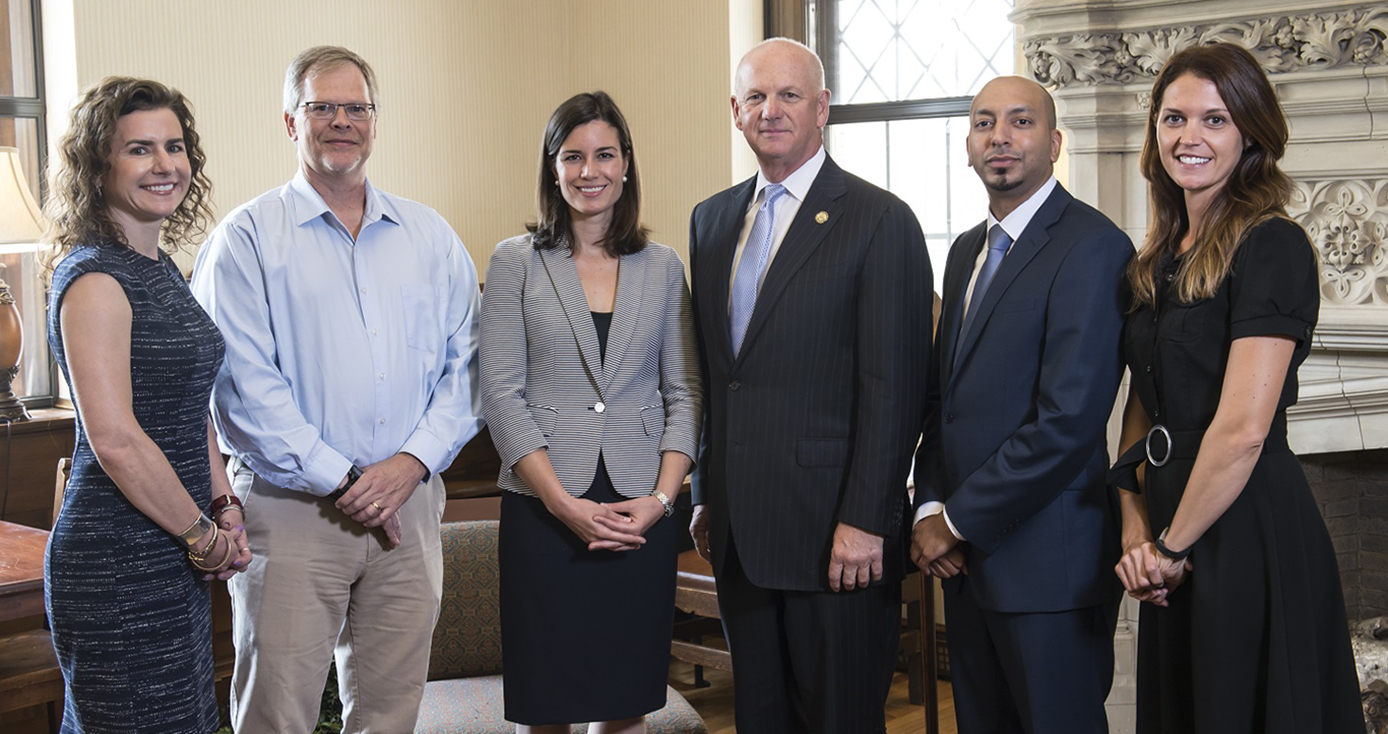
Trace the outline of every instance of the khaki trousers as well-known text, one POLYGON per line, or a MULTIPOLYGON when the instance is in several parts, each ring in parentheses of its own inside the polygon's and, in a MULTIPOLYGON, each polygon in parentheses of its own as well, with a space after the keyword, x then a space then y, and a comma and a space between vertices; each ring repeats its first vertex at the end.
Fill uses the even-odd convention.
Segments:
POLYGON ((402 525, 402 544, 388 550, 382 530, 369 530, 340 512, 328 499, 273 486, 243 465, 236 467, 232 485, 245 504, 246 531, 254 558, 249 569, 230 580, 235 651, 231 709, 233 728, 239 734, 310 734, 316 725, 330 658, 336 658, 345 734, 406 734, 413 732, 427 672, 431 639, 441 599, 442 567, 439 530, 444 504, 443 483, 436 474, 420 485, 399 512, 402 525))

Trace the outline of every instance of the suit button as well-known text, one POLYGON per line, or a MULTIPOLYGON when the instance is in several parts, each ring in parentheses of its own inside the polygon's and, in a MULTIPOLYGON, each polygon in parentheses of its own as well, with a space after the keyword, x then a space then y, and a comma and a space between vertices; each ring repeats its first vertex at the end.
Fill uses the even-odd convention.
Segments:
POLYGON ((1150 374, 1151 372, 1152 374, 1153 369, 1151 365, 1146 366, 1146 372, 1150 374))
POLYGON ((741 385, 739 381, 732 381, 728 386, 731 391, 737 391, 740 389, 741 385))
POLYGON ((600 414, 604 412, 606 407, 604 402, 599 401, 595 404, 593 409, 600 414))
POLYGON ((952 423, 954 419, 953 413, 946 413, 943 419, 946 424, 952 423))

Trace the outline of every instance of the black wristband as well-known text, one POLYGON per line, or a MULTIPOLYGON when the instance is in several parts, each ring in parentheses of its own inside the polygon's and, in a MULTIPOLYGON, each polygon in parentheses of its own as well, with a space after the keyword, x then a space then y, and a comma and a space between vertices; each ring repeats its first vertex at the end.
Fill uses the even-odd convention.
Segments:
POLYGON ((1160 554, 1172 560, 1180 561, 1185 559, 1191 555, 1193 545, 1179 552, 1171 550, 1165 543, 1165 538, 1169 528, 1168 526, 1153 542, 1154 546, 1160 554))
POLYGON ((353 464, 348 470, 346 483, 328 495, 327 498, 334 502, 342 498, 362 475, 362 471, 353 464))

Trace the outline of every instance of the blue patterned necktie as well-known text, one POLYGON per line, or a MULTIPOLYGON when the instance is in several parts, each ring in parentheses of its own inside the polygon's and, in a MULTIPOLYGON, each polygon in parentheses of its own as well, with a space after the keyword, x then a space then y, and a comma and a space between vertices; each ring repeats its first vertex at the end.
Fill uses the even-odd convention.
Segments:
POLYGON ((968 333, 979 306, 983 300, 989 286, 1001 264, 1012 240, 999 224, 994 224, 989 233, 988 254, 979 272, 956 343, 956 347, 961 344, 968 333))
POLYGON ((742 257, 737 267, 732 286, 730 306, 730 335, 734 357, 738 354, 747 330, 758 292, 758 287, 768 262, 774 228, 774 208, 776 200, 787 191, 781 184, 769 184, 764 191, 764 197, 746 241, 742 257))

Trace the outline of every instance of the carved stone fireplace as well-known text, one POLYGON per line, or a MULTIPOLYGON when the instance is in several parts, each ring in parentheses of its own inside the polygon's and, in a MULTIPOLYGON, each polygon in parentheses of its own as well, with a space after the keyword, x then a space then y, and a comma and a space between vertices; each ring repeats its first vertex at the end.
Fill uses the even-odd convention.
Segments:
MULTIPOLYGON (((1146 186, 1138 167, 1152 81, 1166 59, 1188 45, 1229 40, 1250 49, 1268 72, 1291 124, 1291 145, 1282 166, 1297 183, 1290 213, 1306 228, 1322 259, 1322 309, 1311 356, 1300 371, 1300 402, 1289 414, 1289 440, 1305 465, 1336 545, 1351 619, 1388 613, 1388 8, 1380 3, 1225 0, 1018 0, 1013 17, 1031 75, 1054 91, 1066 137, 1071 192, 1101 209, 1140 243, 1147 230, 1146 186)), ((1109 706, 1114 733, 1132 731, 1136 609, 1126 606, 1117 639, 1118 669, 1109 706)))

